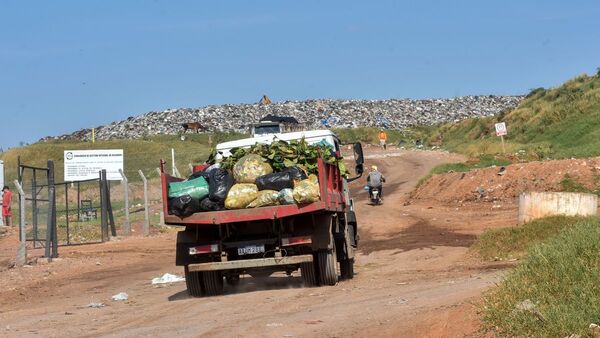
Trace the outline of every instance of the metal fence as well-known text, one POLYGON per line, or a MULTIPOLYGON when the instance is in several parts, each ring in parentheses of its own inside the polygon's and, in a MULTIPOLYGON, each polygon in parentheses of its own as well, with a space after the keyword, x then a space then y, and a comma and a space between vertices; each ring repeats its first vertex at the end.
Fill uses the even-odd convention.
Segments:
POLYGON ((54 165, 52 161, 48 161, 47 167, 36 167, 23 164, 19 161, 18 168, 18 180, 23 189, 25 196, 24 210, 20 207, 20 213, 25 213, 25 240, 32 243, 34 248, 45 247, 47 257, 57 257, 58 246, 86 244, 103 242, 109 239, 109 224, 112 231, 112 236, 116 235, 110 200, 110 190, 105 171, 100 171, 97 179, 75 182, 54 182, 54 165))

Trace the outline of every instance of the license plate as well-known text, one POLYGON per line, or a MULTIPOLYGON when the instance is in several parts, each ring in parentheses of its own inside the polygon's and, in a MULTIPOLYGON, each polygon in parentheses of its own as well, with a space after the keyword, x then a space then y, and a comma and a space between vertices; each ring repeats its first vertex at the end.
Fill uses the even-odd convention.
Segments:
POLYGON ((250 245, 252 246, 240 247, 238 249, 238 255, 246 255, 251 254, 264 253, 265 249, 264 245, 250 245))

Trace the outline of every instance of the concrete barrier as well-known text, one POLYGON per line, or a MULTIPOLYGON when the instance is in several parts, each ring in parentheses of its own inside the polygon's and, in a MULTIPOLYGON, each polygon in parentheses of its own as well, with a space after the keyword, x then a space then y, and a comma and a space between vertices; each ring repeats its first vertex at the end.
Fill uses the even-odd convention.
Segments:
POLYGON ((519 211, 518 220, 520 225, 534 219, 552 215, 566 215, 571 216, 580 215, 584 216, 597 214, 598 204, 598 196, 593 194, 560 192, 529 192, 520 194, 519 201, 519 211))

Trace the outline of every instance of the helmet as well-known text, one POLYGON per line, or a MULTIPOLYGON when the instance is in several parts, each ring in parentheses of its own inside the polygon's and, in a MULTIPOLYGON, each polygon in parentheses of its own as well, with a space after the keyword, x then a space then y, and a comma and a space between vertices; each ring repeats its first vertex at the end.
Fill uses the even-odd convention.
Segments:
POLYGON ((371 169, 375 171, 379 168, 375 165, 372 165, 371 168, 371 169))

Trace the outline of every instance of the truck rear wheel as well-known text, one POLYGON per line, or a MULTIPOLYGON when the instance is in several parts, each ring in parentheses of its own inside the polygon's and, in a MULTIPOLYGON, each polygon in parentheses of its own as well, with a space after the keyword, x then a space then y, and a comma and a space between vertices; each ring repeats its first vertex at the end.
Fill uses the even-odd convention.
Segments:
POLYGON ((300 265, 300 269, 301 275, 305 284, 308 286, 316 286, 317 284, 317 280, 315 268, 314 263, 310 262, 311 263, 301 263, 300 265))
POLYGON ((354 259, 345 259, 340 261, 340 266, 341 278, 344 279, 352 279, 354 276, 354 267, 353 269, 354 263, 354 259))
POLYGON ((223 288, 224 286, 222 273, 219 271, 206 271, 202 273, 202 278, 206 296, 213 296, 218 295, 223 293, 223 288))
POLYGON ((326 250, 328 251, 318 252, 317 254, 319 273, 319 277, 321 285, 336 285, 337 281, 338 281, 336 268, 337 262, 336 254, 334 250, 326 250))
POLYGON ((186 286, 189 294, 193 297, 199 297, 203 296, 204 292, 203 291, 202 280, 199 272, 193 272, 189 271, 188 267, 186 265, 184 269, 185 273, 186 286))

